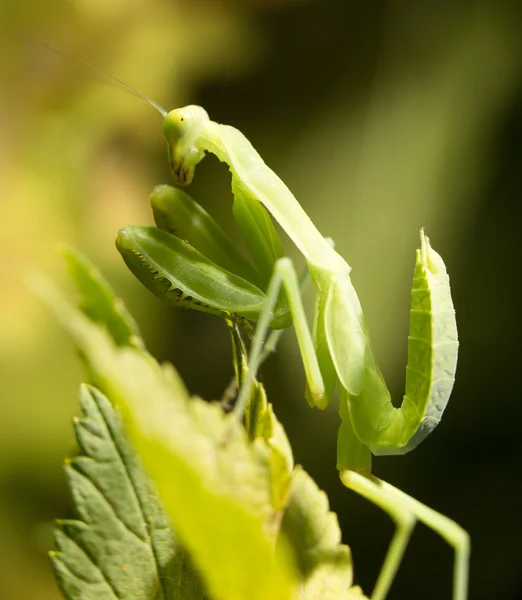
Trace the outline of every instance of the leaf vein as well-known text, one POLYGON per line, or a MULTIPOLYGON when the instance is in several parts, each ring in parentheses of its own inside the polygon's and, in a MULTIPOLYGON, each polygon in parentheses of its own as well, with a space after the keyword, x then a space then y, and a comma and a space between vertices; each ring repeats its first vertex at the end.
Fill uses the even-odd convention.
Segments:
MULTIPOLYGON (((75 573, 65 562, 60 555, 64 553, 56 553, 55 558, 61 563, 62 569, 68 572, 72 577, 80 580, 88 584, 91 583, 84 577, 79 574, 75 573)), ((105 582, 106 582, 115 599, 122 600, 115 590, 111 584, 105 577, 103 573, 101 573, 105 582)), ((92 559, 88 553, 68 536, 67 537, 74 543, 79 547, 92 562, 92 559)), ((100 570, 97 564, 93 562, 93 564, 100 572, 100 570)))
POLYGON ((107 420, 103 410, 99 407, 100 413, 122 464, 137 504, 138 504, 145 528, 147 541, 143 540, 136 534, 135 534, 138 539, 149 546, 152 552, 157 577, 156 579, 161 590, 163 598, 167 597, 163 584, 163 579, 161 575, 159 558, 148 527, 148 519, 135 481, 131 474, 131 469, 126 460, 125 456, 121 451, 110 422, 107 420))
MULTIPOLYGON (((102 578, 107 584, 114 595, 118 600, 122 600, 122 597, 118 593, 115 587, 110 579, 102 567, 98 562, 91 554, 86 546, 80 545, 71 537, 68 533, 64 532, 71 542, 81 549, 87 557, 91 562, 94 567, 99 571, 102 578)), ((88 523, 87 527, 91 527, 88 523)), ((82 473, 81 475, 85 477, 82 473)))

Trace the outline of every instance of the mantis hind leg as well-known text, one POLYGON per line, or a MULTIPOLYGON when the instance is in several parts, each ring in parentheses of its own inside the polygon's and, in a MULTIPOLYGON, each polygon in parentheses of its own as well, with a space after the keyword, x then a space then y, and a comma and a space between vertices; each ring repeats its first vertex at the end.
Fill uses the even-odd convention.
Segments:
POLYGON ((366 498, 386 511, 396 523, 396 530, 385 559, 383 567, 372 595, 372 600, 384 600, 398 569, 413 528, 418 519, 442 537, 454 548, 455 554, 453 581, 453 600, 467 600, 470 544, 469 535, 457 523, 428 507, 389 484, 375 477, 369 478, 352 471, 346 470, 339 473, 343 484, 366 498))
POLYGON ((299 280, 291 260, 285 257, 278 260, 275 265, 272 277, 267 288, 265 304, 258 320, 252 342, 248 364, 249 368, 244 380, 233 412, 238 418, 242 418, 260 365, 267 355, 264 348, 264 343, 272 317, 272 313, 277 303, 281 287, 285 292, 292 317, 305 370, 307 382, 311 393, 317 406, 322 406, 325 398, 325 388, 316 355, 311 333, 307 322, 301 298, 301 293, 299 280))

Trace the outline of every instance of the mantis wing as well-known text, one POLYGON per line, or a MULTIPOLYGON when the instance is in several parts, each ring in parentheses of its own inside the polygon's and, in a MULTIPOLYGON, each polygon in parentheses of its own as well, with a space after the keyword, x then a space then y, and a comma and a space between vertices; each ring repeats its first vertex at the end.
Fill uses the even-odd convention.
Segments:
POLYGON ((365 369, 365 360, 366 354, 369 349, 369 341, 359 300, 348 276, 342 279, 334 276, 328 288, 327 296, 324 314, 324 325, 325 335, 332 360, 342 387, 351 395, 357 396, 362 392, 365 369))

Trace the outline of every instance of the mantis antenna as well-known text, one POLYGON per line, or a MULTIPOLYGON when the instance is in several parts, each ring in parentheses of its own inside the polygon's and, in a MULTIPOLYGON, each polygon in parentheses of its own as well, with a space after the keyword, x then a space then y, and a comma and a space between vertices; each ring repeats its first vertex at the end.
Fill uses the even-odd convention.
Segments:
POLYGON ((63 50, 57 48, 45 42, 35 39, 29 38, 32 43, 72 60, 100 74, 125 88, 136 96, 144 100, 162 115, 163 119, 167 116, 168 112, 161 106, 141 91, 104 70, 78 57, 63 50))

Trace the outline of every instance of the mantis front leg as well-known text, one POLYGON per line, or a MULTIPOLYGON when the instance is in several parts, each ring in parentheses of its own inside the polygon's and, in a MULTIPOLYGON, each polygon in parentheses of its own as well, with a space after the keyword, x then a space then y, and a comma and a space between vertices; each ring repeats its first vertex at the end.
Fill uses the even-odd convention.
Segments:
POLYGON ((267 290, 265 304, 259 317, 253 338, 249 359, 249 369, 242 386, 234 410, 238 418, 242 418, 259 367, 263 357, 263 346, 273 315, 273 310, 277 304, 281 289, 284 288, 292 317, 304 366, 309 389, 316 405, 320 407, 326 407, 325 389, 312 338, 307 322, 302 302, 298 277, 291 260, 285 257, 278 260, 275 264, 274 271, 267 290))

